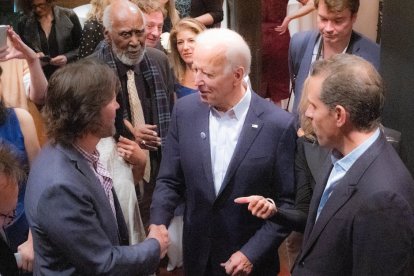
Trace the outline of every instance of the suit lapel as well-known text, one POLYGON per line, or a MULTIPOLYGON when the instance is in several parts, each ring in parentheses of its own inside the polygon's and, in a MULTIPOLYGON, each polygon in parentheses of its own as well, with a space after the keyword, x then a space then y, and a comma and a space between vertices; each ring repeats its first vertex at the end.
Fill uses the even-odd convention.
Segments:
POLYGON ((240 164, 244 159, 247 153, 262 127, 263 123, 259 116, 262 112, 257 110, 257 106, 261 106, 257 101, 257 96, 253 91, 251 101, 248 112, 247 112, 244 124, 231 160, 219 192, 217 196, 218 198, 222 192, 225 188, 233 176, 240 164))
POLYGON ((358 43, 354 43, 357 41, 357 36, 355 32, 352 32, 351 35, 350 41, 348 46, 346 50, 346 53, 351 54, 356 54, 358 53, 360 49, 360 45, 358 43))
POLYGON ((209 123, 210 109, 208 105, 198 102, 198 109, 202 112, 195 112, 196 116, 197 116, 194 124, 197 128, 196 134, 196 138, 199 142, 197 143, 200 147, 202 161, 205 177, 207 178, 208 184, 207 182, 209 192, 208 196, 212 202, 214 201, 216 196, 215 194, 212 165, 211 158, 210 142, 209 123))
MULTIPOLYGON (((89 186, 94 190, 93 193, 95 196, 95 198, 101 202, 100 207, 103 208, 105 213, 109 214, 113 214, 113 212, 108 199, 103 189, 99 180, 95 174, 81 154, 77 150, 72 147, 68 148, 62 146, 58 143, 57 148, 65 154, 71 159, 73 163, 75 168, 83 175, 88 179, 89 186)), ((110 227, 113 225, 118 226, 115 216, 109 215, 104 218, 111 221, 106 223, 104 228, 109 229, 113 232, 112 238, 116 237, 119 243, 118 237, 120 236, 118 228, 110 227)))
MULTIPOLYGON (((309 212, 306 226, 304 235, 304 239, 303 244, 306 245, 310 234, 313 228, 319 203, 326 185, 330 172, 332 168, 332 163, 330 158, 326 158, 325 161, 319 171, 316 175, 315 180, 315 185, 311 201, 309 208, 309 212)), ((313 163, 312 159, 307 159, 307 163, 313 163)))
MULTIPOLYGON (((308 220, 306 228, 310 225, 314 227, 306 230, 307 237, 305 236, 302 256, 306 255, 307 251, 311 248, 327 224, 337 212, 352 196, 357 190, 357 184, 367 169, 383 149, 386 141, 381 133, 380 136, 367 150, 351 167, 344 177, 333 191, 330 197, 322 210, 316 223, 314 223, 319 202, 325 186, 326 185, 327 177, 323 184, 324 185, 317 184, 318 190, 314 192, 317 193, 312 199, 308 220)), ((329 176, 330 169, 328 173, 329 176)))
POLYGON ((309 42, 305 52, 303 58, 300 69, 302 71, 301 74, 304 78, 305 79, 309 74, 312 63, 312 61, 313 51, 319 37, 319 32, 315 32, 309 40, 309 42))

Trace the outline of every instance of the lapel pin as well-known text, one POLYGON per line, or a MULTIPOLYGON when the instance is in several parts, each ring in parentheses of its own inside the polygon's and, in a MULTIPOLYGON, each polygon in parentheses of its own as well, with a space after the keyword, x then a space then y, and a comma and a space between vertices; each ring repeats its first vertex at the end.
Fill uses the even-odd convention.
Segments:
POLYGON ((258 128, 258 125, 256 124, 252 124, 252 128, 258 128))
POLYGON ((203 131, 202 133, 201 131, 200 136, 203 140, 206 139, 206 135, 203 131))

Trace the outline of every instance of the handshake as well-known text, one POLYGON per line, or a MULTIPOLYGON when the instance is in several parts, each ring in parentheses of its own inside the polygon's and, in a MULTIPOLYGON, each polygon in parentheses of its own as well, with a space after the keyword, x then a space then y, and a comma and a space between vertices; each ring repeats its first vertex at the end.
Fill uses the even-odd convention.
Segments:
POLYGON ((170 243, 168 235, 168 231, 165 226, 166 225, 159 225, 151 224, 149 227, 149 233, 147 237, 147 239, 153 238, 157 240, 159 242, 160 248, 160 258, 162 259, 166 255, 168 247, 170 243))

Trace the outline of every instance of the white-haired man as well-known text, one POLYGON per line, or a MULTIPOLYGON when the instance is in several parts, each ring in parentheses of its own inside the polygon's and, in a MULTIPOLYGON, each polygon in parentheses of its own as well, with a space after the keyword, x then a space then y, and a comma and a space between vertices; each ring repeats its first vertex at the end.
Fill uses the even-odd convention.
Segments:
POLYGON ((243 83, 243 77, 249 73, 251 60, 250 50, 241 36, 231 30, 223 29, 211 29, 200 34, 197 38, 193 56, 194 60, 193 65, 196 72, 196 81, 199 93, 187 96, 177 102, 172 117, 151 207, 151 227, 163 227, 168 226, 175 208, 181 199, 185 199, 186 207, 184 218, 183 244, 184 252, 184 269, 186 275, 224 275, 228 274, 277 275, 279 267, 277 248, 287 234, 286 229, 278 225, 252 217, 245 206, 236 205, 233 201, 236 197, 249 194, 259 194, 272 198, 283 206, 290 205, 293 194, 293 168, 296 133, 293 116, 259 97, 243 83))
MULTIPOLYGON (((117 136, 122 136, 120 139, 124 146, 117 150, 128 164, 136 164, 133 158, 134 154, 132 149, 138 144, 143 150, 149 150, 145 171, 139 178, 143 179, 140 183, 140 192, 143 193, 143 183, 152 183, 158 170, 161 157, 161 146, 165 139, 170 120, 170 115, 174 98, 174 75, 165 54, 159 50, 145 46, 146 35, 145 26, 145 18, 139 8, 130 1, 116 1, 105 9, 103 19, 105 30, 105 41, 93 56, 105 61, 117 74, 121 83, 117 99, 120 107, 117 113, 115 124, 117 136)), ((123 208, 126 216, 131 218, 129 225, 133 223, 137 208, 123 208)), ((126 190, 124 186, 122 195, 117 190, 122 206, 124 196, 128 202, 133 186, 126 190)), ((126 202, 125 206, 132 206, 137 202, 130 203, 126 202)), ((142 221, 146 224, 145 216, 142 221)))

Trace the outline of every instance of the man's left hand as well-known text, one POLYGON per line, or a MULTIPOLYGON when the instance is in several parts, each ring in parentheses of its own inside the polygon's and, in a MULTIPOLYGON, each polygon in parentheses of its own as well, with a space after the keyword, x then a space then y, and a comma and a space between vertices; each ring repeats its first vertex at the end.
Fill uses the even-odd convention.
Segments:
POLYGON ((227 274, 232 276, 239 275, 249 275, 252 271, 253 265, 248 259, 241 251, 237 251, 231 256, 227 262, 221 264, 221 266, 225 269, 227 274))

